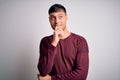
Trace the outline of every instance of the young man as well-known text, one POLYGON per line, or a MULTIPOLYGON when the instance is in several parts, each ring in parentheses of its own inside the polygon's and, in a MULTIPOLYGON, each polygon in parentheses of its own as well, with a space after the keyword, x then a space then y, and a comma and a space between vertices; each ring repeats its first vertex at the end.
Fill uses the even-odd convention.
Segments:
POLYGON ((48 13, 49 13, 49 19, 51 26, 53 29, 54 30, 53 35, 52 35, 45 37, 41 40, 40 47, 40 56, 38 64, 38 69, 40 73, 38 76, 38 80, 86 80, 87 75, 88 71, 89 60, 88 51, 88 46, 86 41, 83 37, 73 33, 69 32, 66 25, 68 15, 67 17, 67 13, 66 10, 63 5, 57 4, 55 4, 51 6, 48 13))

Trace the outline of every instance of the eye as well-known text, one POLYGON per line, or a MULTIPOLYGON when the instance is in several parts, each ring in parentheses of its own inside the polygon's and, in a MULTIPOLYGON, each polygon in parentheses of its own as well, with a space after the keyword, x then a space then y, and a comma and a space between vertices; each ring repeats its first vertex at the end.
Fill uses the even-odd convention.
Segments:
POLYGON ((59 16, 59 19, 62 19, 63 17, 64 16, 59 16))
POLYGON ((55 17, 51 16, 50 19, 50 20, 54 21, 52 20, 55 20, 55 17))

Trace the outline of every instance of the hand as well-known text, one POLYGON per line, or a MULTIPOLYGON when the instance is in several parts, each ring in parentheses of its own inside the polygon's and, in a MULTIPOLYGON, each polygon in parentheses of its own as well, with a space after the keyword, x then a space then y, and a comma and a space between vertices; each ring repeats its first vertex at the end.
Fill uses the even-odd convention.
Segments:
POLYGON ((64 32, 60 27, 56 26, 54 31, 52 44, 54 46, 56 46, 59 41, 59 40, 63 35, 64 32))
POLYGON ((51 80, 51 76, 49 75, 44 76, 44 77, 39 74, 36 76, 38 76, 38 80, 51 80))

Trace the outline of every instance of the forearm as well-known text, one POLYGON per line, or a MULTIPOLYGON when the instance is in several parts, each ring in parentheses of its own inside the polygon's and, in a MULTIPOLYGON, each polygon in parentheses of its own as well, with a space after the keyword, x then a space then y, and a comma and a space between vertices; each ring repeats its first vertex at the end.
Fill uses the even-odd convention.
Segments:
POLYGON ((55 76, 51 76, 51 80, 72 80, 70 79, 77 80, 86 80, 88 72, 88 67, 87 66, 82 69, 77 69, 66 73, 54 75, 55 76))
POLYGON ((51 76, 51 80, 72 80, 70 79, 77 80, 86 80, 87 76, 87 72, 85 73, 81 71, 73 71, 66 73, 62 74, 58 74, 53 76, 51 76), (81 72, 81 73, 80 74, 80 72, 81 72))
POLYGON ((37 75, 38 79, 39 80, 51 80, 51 76, 50 75, 42 76, 39 74, 37 75))
POLYGON ((70 79, 77 80, 86 80, 88 72, 89 64, 89 62, 88 53, 82 53, 80 58, 80 55, 77 55, 76 61, 76 65, 74 69, 73 70, 66 73, 60 74, 58 74, 54 76, 52 76, 52 80, 72 80, 70 79))
POLYGON ((56 48, 52 45, 50 44, 47 49, 46 47, 45 49, 44 45, 41 45, 40 54, 40 56, 38 64, 38 69, 40 73, 41 76, 45 76, 50 73, 53 65, 54 60, 56 53, 56 48))

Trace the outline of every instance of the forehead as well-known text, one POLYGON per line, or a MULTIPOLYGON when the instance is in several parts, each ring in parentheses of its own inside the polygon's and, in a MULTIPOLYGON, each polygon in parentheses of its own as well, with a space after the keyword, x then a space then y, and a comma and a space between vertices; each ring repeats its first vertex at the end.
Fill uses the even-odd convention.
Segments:
POLYGON ((66 14, 63 10, 59 10, 61 11, 53 12, 48 16, 57 16, 62 15, 66 15, 66 14))

